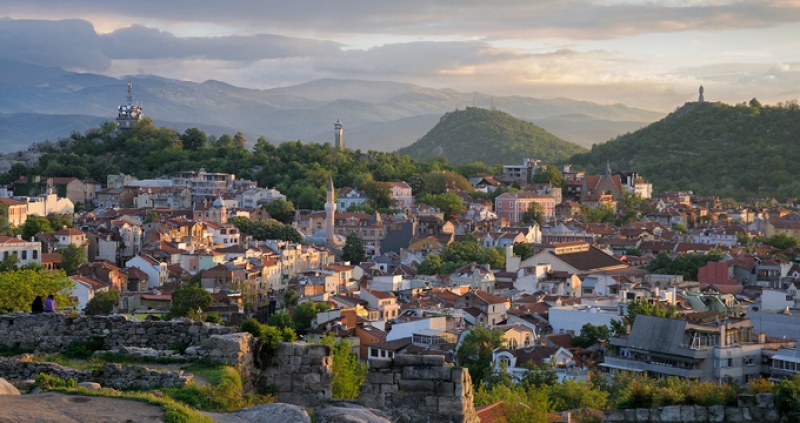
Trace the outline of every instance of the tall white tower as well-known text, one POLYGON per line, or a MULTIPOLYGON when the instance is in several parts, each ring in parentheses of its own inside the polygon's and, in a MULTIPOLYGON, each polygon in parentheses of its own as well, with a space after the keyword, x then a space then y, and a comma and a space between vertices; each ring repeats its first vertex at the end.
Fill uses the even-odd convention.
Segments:
POLYGON ((343 129, 343 125, 339 118, 334 124, 334 146, 339 150, 344 150, 343 129))
POLYGON ((327 189, 325 209, 326 214, 325 225, 326 244, 332 247, 335 243, 334 224, 335 212, 337 207, 334 196, 334 189, 332 177, 330 177, 327 189))

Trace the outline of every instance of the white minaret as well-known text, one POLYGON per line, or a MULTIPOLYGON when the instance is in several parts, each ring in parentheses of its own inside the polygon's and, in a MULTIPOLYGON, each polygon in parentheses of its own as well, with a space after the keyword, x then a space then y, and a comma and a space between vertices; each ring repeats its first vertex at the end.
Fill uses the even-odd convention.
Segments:
POLYGON ((326 214, 325 225, 326 244, 333 247, 335 238, 334 233, 334 219, 336 208, 337 208, 334 196, 334 189, 332 177, 330 177, 327 189, 325 209, 326 214))
POLYGON ((339 150, 344 150, 343 131, 343 125, 339 118, 334 124, 334 136, 335 140, 334 146, 339 150))

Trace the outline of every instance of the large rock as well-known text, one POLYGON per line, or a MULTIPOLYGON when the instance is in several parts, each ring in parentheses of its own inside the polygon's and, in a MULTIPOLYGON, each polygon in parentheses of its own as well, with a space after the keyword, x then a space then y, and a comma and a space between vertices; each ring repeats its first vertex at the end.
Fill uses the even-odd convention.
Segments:
POLYGON ((318 409, 315 415, 315 423, 390 423, 393 421, 385 414, 378 410, 364 408, 353 404, 348 404, 344 406, 329 407, 318 409))
POLYGON ((10 383, 4 378, 0 378, 0 395, 20 395, 20 391, 14 386, 10 383))
POLYGON ((212 418, 215 423, 276 423, 311 423, 310 417, 304 408, 294 405, 282 403, 274 403, 272 404, 265 404, 238 410, 231 413, 206 413, 212 418))

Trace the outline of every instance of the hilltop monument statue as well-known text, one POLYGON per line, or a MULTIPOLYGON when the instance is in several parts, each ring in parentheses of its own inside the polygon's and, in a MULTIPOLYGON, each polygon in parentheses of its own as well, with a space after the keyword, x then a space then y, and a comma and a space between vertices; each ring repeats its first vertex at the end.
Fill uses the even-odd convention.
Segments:
POLYGON ((702 85, 699 88, 699 97, 698 102, 700 103, 704 103, 704 89, 702 85))

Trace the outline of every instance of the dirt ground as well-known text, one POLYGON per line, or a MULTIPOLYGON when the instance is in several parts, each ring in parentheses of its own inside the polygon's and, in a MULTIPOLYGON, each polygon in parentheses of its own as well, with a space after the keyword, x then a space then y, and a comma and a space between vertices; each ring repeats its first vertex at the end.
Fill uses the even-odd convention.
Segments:
POLYGON ((14 396, 0 396, 0 423, 158 423, 163 422, 163 413, 160 407, 142 402, 129 400, 103 397, 93 397, 46 392, 41 394, 14 396))

